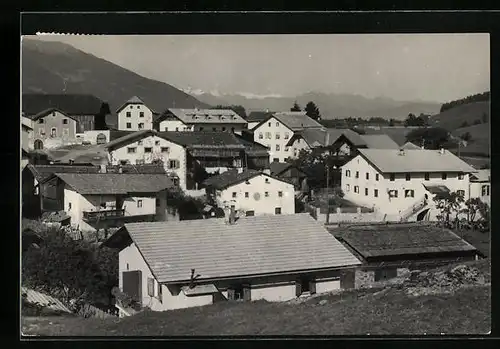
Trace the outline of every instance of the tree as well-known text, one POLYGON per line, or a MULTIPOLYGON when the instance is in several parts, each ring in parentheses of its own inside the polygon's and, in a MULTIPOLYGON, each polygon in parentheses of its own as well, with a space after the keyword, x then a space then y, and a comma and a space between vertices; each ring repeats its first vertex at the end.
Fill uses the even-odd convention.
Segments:
POLYGON ((425 126, 428 122, 429 117, 423 114, 422 114, 418 117, 417 118, 414 114, 410 113, 406 119, 405 118, 404 125, 405 127, 412 126, 425 126))
POLYGON ((413 130, 406 135, 406 141, 411 142, 415 144, 421 144, 425 141, 425 148, 430 149, 439 149, 445 146, 449 142, 450 138, 449 133, 446 129, 438 127, 431 128, 422 128, 413 130))
POLYGON ((470 133, 471 132, 466 132, 461 135, 460 136, 461 139, 468 142, 469 141, 473 138, 472 137, 470 133))
POLYGON ((469 125, 467 121, 464 121, 460 126, 460 128, 468 127, 469 125))
POLYGON ((300 112, 302 110, 300 106, 297 102, 298 101, 295 101, 293 106, 290 110, 290 111, 295 112, 300 112))
POLYGON ((321 118, 320 112, 318 108, 315 104, 315 103, 311 101, 307 103, 305 108, 304 111, 306 111, 306 115, 315 120, 320 120, 321 118))
POLYGON ((222 105, 218 105, 213 109, 228 109, 233 111, 240 116, 245 119, 247 118, 247 116, 246 111, 244 107, 240 105, 234 105, 226 106, 222 105))
POLYGON ((477 120, 474 120, 473 125, 477 125, 482 123, 483 122, 479 119, 475 119, 477 120))
POLYGON ((483 203, 479 198, 472 198, 465 201, 465 203, 466 207, 464 208, 462 212, 467 214, 467 221, 472 224, 475 220, 475 219, 480 207, 483 203))
POLYGON ((451 225, 450 219, 453 213, 455 216, 454 221, 458 221, 458 215, 462 212, 461 208, 464 202, 464 196, 456 192, 452 192, 448 194, 436 195, 433 199, 437 207, 440 211, 440 214, 438 218, 442 223, 444 225, 451 225))
POLYGON ((389 121, 389 126, 393 127, 394 125, 395 127, 395 123, 396 125, 395 119, 391 118, 389 121))

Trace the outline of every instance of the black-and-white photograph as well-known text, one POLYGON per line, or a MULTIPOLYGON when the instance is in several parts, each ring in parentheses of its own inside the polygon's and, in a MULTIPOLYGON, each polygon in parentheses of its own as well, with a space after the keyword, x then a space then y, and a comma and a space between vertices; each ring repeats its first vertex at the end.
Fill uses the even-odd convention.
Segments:
POLYGON ((434 34, 99 35, 41 34, 21 36, 21 242, 21 336, 125 336, 432 335, 489 334, 491 326, 490 215, 490 34, 434 34))

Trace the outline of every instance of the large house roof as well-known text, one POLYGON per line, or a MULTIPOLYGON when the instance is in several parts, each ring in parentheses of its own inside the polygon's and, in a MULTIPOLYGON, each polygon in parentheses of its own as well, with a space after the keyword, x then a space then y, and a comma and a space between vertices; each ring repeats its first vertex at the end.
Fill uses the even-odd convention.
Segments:
POLYGON ((28 118, 44 110, 51 108, 56 108, 63 111, 69 115, 95 115, 100 114, 103 106, 103 101, 95 96, 87 94, 22 94, 22 110, 28 118))
MULTIPOLYGON (((323 128, 323 126, 319 123, 308 116, 307 116, 305 112, 278 112, 270 116, 276 118, 280 122, 293 131, 301 130, 309 128, 323 128)), ((263 123, 267 121, 263 121, 263 123)))
POLYGON ((450 230, 431 225, 401 224, 394 225, 372 225, 344 228, 335 235, 343 241, 366 260, 381 259, 398 256, 404 259, 410 255, 419 255, 441 253, 464 252, 473 252, 477 249, 462 239, 450 230))
POLYGON ((333 144, 342 136, 346 137, 348 140, 356 146, 366 146, 366 142, 362 139, 360 135, 350 129, 322 128, 308 128, 299 131, 291 138, 287 145, 290 146, 295 140, 297 138, 301 137, 311 147, 318 147, 329 146, 333 144))
POLYGON ((145 105, 144 101, 140 98, 136 96, 134 96, 128 100, 118 108, 117 107, 116 113, 118 113, 124 108, 128 105, 131 104, 143 104, 145 105))
POLYGON ((438 150, 404 150, 402 153, 400 150, 378 149, 359 149, 360 156, 364 158, 382 173, 401 173, 424 172, 475 172, 476 170, 459 158, 447 150, 442 153, 438 150))
POLYGON ((150 222, 127 224, 111 237, 109 241, 120 235, 128 235, 137 247, 157 280, 162 283, 182 283, 189 282, 192 268, 199 276, 198 281, 237 278, 273 274, 297 273, 314 270, 325 270, 360 265, 360 261, 332 236, 327 232, 325 228, 307 213, 286 215, 268 215, 240 218, 233 225, 226 223, 226 219, 191 220, 172 222, 150 222))
POLYGON ((477 170, 472 176, 470 180, 472 182, 490 182, 491 178, 491 171, 488 169, 483 169, 481 170, 477 170))
MULTIPOLYGON (((245 124, 248 122, 235 112, 229 109, 186 109, 170 108, 167 110, 171 113, 185 124, 219 124, 223 123, 238 124, 245 124)), ((156 121, 161 120, 163 116, 156 121)))
POLYGON ((218 175, 210 177, 204 181, 204 185, 208 186, 213 187, 219 190, 222 190, 250 179, 260 175, 272 178, 281 182, 287 182, 282 179, 268 175, 260 171, 254 170, 246 170, 240 173, 236 170, 230 170, 222 173, 218 175))
POLYGON ((264 111, 254 111, 250 112, 246 119, 248 123, 249 122, 260 122, 267 119, 274 114, 274 112, 264 111))
POLYGON ((172 188, 175 186, 171 178, 165 174, 136 174, 82 173, 55 173, 55 175, 80 194, 87 195, 110 194, 108 195, 118 194, 147 193, 156 193, 162 190, 172 188))
POLYGON ((32 116, 32 120, 35 121, 43 117, 44 117, 53 112, 58 112, 65 116, 74 120, 77 121, 74 117, 65 112, 64 111, 57 108, 48 108, 32 116))
POLYGON ((269 151, 267 147, 257 142, 250 140, 245 139, 245 138, 240 135, 236 134, 234 134, 235 138, 245 147, 245 152, 250 156, 269 156, 269 151))
POLYGON ((384 134, 368 134, 364 135, 360 135, 363 140, 366 144, 367 148, 374 149, 398 149, 400 148, 398 144, 391 138, 388 135, 384 134))

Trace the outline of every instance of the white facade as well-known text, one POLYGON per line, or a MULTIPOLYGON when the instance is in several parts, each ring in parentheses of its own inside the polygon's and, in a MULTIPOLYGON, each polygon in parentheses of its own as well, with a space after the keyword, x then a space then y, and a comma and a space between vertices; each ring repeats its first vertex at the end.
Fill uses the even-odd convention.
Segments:
MULTIPOLYGON (((142 306, 147 307, 154 311, 163 311, 208 305, 214 302, 212 294, 195 296, 186 296, 179 286, 165 285, 160 285, 156 279, 134 243, 120 251, 119 256, 119 288, 123 291, 123 272, 141 270, 141 284, 142 306), (148 278, 154 279, 154 289, 153 296, 148 295, 148 278)), ((263 283, 265 282, 254 280, 249 280, 251 300, 265 300, 273 302, 288 301, 297 297, 296 293, 295 278, 293 275, 279 277, 280 281, 263 283)), ((334 278, 330 277, 316 280, 316 293, 332 292, 340 289, 340 282, 338 277, 334 278)), ((224 297, 227 297, 227 289, 230 281, 221 282, 214 283, 224 297)))
POLYGON ((469 195, 469 175, 455 172, 446 172, 443 180, 443 173, 428 173, 428 180, 425 173, 394 173, 391 181, 391 174, 387 173, 380 173, 360 155, 358 155, 342 167, 341 186, 345 195, 345 199, 353 202, 359 205, 372 208, 386 214, 391 215, 401 213, 415 204, 424 200, 426 193, 429 199, 429 204, 432 204, 432 198, 423 185, 444 185, 453 192, 462 190, 466 199, 469 195))
POLYGON ((297 158, 301 150, 303 150, 309 152, 312 150, 311 148, 303 138, 299 137, 297 137, 290 146, 290 156, 293 160, 293 158, 297 158))
POLYGON ((161 132, 166 131, 194 131, 194 129, 193 125, 188 125, 184 124, 181 120, 175 119, 171 119, 167 120, 164 120, 159 123, 159 130, 157 130, 161 132))
POLYGON ((156 160, 162 160, 167 173, 172 173, 178 176, 179 180, 179 185, 184 191, 186 188, 186 182, 187 154, 185 148, 177 144, 171 142, 160 137, 154 136, 149 136, 138 141, 120 147, 109 152, 109 162, 114 165, 122 163, 138 164, 143 163, 149 164, 156 160))
POLYGON ((251 130, 259 124, 261 122, 255 121, 257 122, 248 122, 248 129, 251 130))
POLYGON ((478 198, 483 202, 488 203, 486 204, 491 205, 491 183, 489 182, 470 182, 469 187, 469 198, 478 198))
POLYGON ((145 105, 141 103, 127 103, 122 109, 118 111, 118 130, 130 131, 149 130, 153 128, 153 111, 145 105))
POLYGON ((285 162, 286 159, 294 155, 292 148, 285 146, 294 134, 294 132, 274 117, 270 117, 269 120, 254 129, 254 141, 268 147, 270 156, 270 162, 277 158, 279 162, 285 162))
POLYGON ((252 178, 247 181, 232 186, 221 191, 216 191, 215 195, 218 207, 223 207, 228 204, 234 205, 236 210, 243 212, 253 211, 254 215, 271 214, 295 214, 295 209, 294 186, 292 184, 275 179, 264 174, 262 174, 252 178))

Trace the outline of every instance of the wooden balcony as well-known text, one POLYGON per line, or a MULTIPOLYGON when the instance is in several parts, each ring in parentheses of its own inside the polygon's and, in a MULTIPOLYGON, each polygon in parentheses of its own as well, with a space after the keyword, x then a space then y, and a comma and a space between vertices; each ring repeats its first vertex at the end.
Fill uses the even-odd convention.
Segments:
POLYGON ((117 210, 112 210, 90 211, 83 211, 83 220, 87 222, 92 222, 110 220, 115 220, 113 219, 124 217, 125 213, 125 209, 119 209, 117 210))

